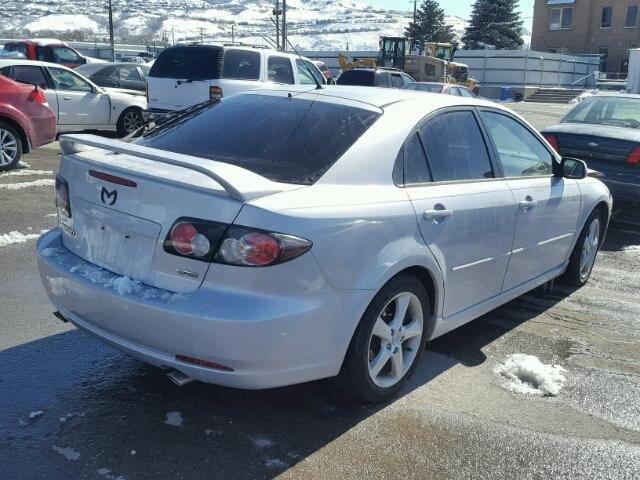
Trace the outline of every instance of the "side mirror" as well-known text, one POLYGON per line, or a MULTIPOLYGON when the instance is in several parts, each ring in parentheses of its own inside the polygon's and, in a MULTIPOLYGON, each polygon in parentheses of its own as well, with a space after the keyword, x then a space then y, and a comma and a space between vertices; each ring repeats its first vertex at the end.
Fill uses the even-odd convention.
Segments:
POLYGON ((562 177, 570 179, 583 179, 587 177, 589 170, 586 163, 581 160, 567 157, 562 159, 561 163, 561 167, 562 177))

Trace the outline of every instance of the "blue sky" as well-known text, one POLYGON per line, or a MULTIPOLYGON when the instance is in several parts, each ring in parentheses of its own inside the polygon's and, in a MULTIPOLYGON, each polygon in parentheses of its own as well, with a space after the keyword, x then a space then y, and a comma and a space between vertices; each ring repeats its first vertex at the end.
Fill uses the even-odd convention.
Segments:
MULTIPOLYGON (((448 14, 455 15, 464 18, 469 18, 474 0, 440 0, 440 4, 448 14)), ((405 0, 360 0, 364 3, 396 10, 413 10, 413 1, 405 0)), ((531 29, 532 18, 533 14, 533 6, 534 0, 520 0, 520 10, 522 14, 522 19, 525 23, 525 27, 531 29)))

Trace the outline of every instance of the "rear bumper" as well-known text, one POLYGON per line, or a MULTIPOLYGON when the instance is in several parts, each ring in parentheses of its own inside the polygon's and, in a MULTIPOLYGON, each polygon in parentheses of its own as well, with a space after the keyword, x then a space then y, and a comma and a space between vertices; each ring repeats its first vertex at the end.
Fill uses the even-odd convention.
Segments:
POLYGON ((308 296, 301 298, 241 292, 204 285, 192 294, 180 295, 146 286, 139 292, 119 292, 96 275, 87 279, 76 266, 86 263, 61 244, 61 232, 56 229, 40 237, 36 248, 41 279, 54 306, 72 323, 125 353, 161 368, 173 368, 197 380, 238 388, 255 389, 283 386, 333 376, 338 373, 352 333, 358 318, 353 318, 364 302, 363 292, 341 293, 324 284, 308 296), (232 368, 231 372, 200 367, 176 360, 176 354, 212 361, 232 368))
POLYGON ((171 112, 172 110, 150 108, 146 110, 143 110, 142 115, 144 121, 146 122, 150 122, 155 120, 167 113, 171 112))
POLYGON ((605 177, 602 181, 606 184, 610 191, 612 196, 616 202, 636 203, 640 203, 640 183, 629 183, 615 180, 605 177))

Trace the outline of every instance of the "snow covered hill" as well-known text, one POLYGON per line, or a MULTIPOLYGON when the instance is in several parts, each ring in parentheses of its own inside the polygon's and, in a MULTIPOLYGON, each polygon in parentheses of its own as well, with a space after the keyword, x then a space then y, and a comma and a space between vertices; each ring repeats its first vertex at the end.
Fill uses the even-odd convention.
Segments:
MULTIPOLYGON (((237 40, 255 43, 266 43, 265 38, 275 37, 275 28, 270 19, 275 1, 264 0, 114 0, 115 33, 119 42, 140 42, 163 41, 174 42, 208 40, 227 40, 231 38, 233 25, 237 40)), ((360 2, 348 0, 288 0, 289 39, 295 46, 305 50, 377 50, 379 37, 383 35, 402 35, 410 19, 409 12, 384 10, 360 2)), ((108 19, 104 0, 5 0, 0 11, 0 38, 34 36, 60 36, 64 38, 82 40, 104 39, 107 35, 108 19)), ((458 35, 462 35, 467 22, 459 17, 450 17, 446 20, 453 26, 458 35)))

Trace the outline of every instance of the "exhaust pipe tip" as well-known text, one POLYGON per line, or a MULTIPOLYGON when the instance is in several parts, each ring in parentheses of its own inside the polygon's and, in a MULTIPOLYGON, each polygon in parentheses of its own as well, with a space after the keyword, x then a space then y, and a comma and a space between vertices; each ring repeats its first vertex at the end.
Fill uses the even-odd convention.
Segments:
POLYGON ((193 378, 189 377, 181 372, 176 370, 172 370, 166 374, 172 382, 180 387, 182 387, 194 382, 193 378))

